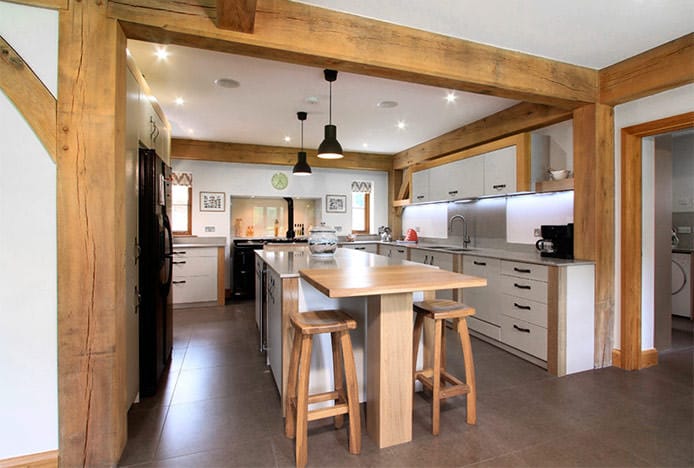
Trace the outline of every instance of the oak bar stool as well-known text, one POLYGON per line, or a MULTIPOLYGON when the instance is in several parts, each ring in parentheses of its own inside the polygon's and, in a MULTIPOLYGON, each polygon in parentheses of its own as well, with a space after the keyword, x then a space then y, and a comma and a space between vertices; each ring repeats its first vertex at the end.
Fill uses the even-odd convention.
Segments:
POLYGON ((361 450, 361 432, 358 387, 352 347, 349 330, 356 329, 356 321, 343 311, 337 310, 291 313, 290 322, 294 329, 294 337, 292 351, 290 357, 285 405, 286 409, 285 435, 290 438, 295 438, 296 467, 304 467, 307 462, 307 430, 308 422, 333 416, 335 428, 342 428, 344 421, 344 413, 349 415, 349 451, 353 454, 359 454, 361 450), (313 335, 330 332, 332 346, 334 385, 334 391, 308 395, 309 375, 313 335), (309 404, 335 400, 335 406, 309 410, 309 404))
POLYGON ((413 378, 416 383, 417 379, 432 392, 432 435, 438 435, 440 427, 440 402, 447 398, 467 394, 467 424, 476 424, 476 391, 473 358, 470 338, 466 321, 466 317, 474 315, 475 309, 459 302, 449 300, 433 299, 413 303, 413 308, 416 313, 413 344, 413 378), (446 319, 451 319, 460 337, 464 359, 465 377, 465 383, 446 371, 445 358, 446 351, 445 342, 445 323, 446 319), (416 371, 416 360, 424 318, 434 319, 435 324, 433 358, 433 368, 416 371))

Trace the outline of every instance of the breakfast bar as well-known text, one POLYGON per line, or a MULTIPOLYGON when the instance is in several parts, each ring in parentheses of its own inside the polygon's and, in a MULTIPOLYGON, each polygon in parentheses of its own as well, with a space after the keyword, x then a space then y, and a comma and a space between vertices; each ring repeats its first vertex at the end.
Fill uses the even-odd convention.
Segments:
POLYGON ((282 302, 281 314, 269 314, 268 327, 281 329, 281 341, 270 338, 268 353, 283 356, 270 363, 280 394, 284 393, 290 344, 288 315, 292 310, 303 311, 334 307, 345 308, 357 321, 360 327, 354 340, 358 374, 366 386, 365 399, 368 413, 367 432, 380 448, 407 442, 412 439, 412 346, 413 318, 412 311, 413 293, 448 289, 486 286, 486 279, 451 272, 420 264, 347 249, 339 249, 333 258, 320 260, 305 252, 257 251, 256 256, 265 263, 273 285, 280 281, 282 302))

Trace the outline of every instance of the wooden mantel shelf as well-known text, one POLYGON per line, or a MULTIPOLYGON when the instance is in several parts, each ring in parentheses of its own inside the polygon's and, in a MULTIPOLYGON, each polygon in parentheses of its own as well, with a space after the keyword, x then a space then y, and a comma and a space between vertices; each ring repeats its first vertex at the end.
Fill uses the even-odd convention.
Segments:
POLYGON ((574 178, 566 178, 568 179, 556 180, 540 181, 536 183, 536 192, 546 192, 561 191, 574 190, 574 178))

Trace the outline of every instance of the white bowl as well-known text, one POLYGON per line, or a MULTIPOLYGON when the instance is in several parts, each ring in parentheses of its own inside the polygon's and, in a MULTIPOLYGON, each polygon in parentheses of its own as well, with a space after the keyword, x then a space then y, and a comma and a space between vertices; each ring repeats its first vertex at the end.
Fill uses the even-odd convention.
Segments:
POLYGON ((569 171, 564 169, 565 170, 549 170, 550 175, 553 181, 554 180, 560 180, 564 179, 568 177, 570 172, 569 171))

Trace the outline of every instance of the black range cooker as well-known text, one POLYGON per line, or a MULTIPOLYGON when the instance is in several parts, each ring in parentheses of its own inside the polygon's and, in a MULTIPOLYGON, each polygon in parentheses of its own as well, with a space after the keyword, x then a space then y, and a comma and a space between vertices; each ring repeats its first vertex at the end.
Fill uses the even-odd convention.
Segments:
POLYGON ((232 241, 231 258, 231 286, 233 299, 250 299, 255 297, 255 250, 262 249, 266 243, 282 243, 307 242, 307 239, 270 238, 250 239, 236 239, 232 241))

